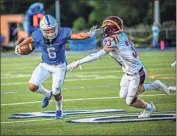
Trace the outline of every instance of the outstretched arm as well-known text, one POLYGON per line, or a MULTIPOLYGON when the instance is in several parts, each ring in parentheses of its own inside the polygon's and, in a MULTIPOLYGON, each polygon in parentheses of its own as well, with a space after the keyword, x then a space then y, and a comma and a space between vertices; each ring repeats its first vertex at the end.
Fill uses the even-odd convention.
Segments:
POLYGON ((75 34, 77 33, 72 33, 70 37, 71 40, 81 40, 86 39, 90 37, 93 37, 96 33, 98 30, 99 30, 101 29, 96 29, 97 27, 98 26, 93 26, 90 30, 89 32, 85 33, 81 33, 75 34))
POLYGON ((88 33, 77 33, 79 34, 72 33, 70 37, 71 40, 81 40, 86 39, 90 37, 88 33))
POLYGON ((80 66, 81 65, 85 63, 89 63, 90 62, 95 61, 105 55, 106 53, 104 50, 104 49, 101 50, 95 53, 93 53, 80 60, 79 61, 80 66))
POLYGON ((87 63, 97 60, 99 58, 100 58, 106 54, 107 53, 103 50, 101 50, 97 52, 89 55, 80 60, 75 61, 70 64, 67 66, 67 70, 70 70, 70 73, 72 71, 80 65, 85 64, 83 63, 87 63))
POLYGON ((73 62, 67 66, 67 70, 68 70, 72 71, 80 65, 85 64, 83 63, 87 63, 95 61, 111 51, 115 49, 113 48, 104 47, 103 49, 95 53, 93 53, 85 57, 84 58, 73 62))

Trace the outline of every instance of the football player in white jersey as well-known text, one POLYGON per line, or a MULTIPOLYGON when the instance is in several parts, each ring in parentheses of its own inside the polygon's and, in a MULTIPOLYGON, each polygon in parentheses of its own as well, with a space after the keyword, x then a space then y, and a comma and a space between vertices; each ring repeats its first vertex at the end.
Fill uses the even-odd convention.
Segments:
POLYGON ((114 59, 121 65, 122 69, 125 74, 122 77, 120 84, 120 92, 119 94, 121 98, 125 99, 127 105, 137 108, 144 109, 144 110, 141 115, 137 116, 140 118, 150 117, 151 113, 155 111, 155 107, 153 103, 147 103, 142 100, 139 99, 138 96, 141 93, 148 90, 160 90, 169 95, 169 91, 166 85, 165 85, 158 80, 157 80, 150 84, 144 84, 147 75, 145 67, 143 65, 140 60, 134 47, 134 45, 130 40, 129 41, 127 36, 123 31, 123 22, 119 17, 115 16, 109 16, 103 21, 102 25, 103 31, 102 35, 103 39, 102 43, 104 48, 96 53, 91 54, 84 58, 80 60, 72 62, 72 63, 67 66, 67 70, 73 71, 71 70, 73 70, 82 64, 94 61, 103 56, 107 54, 111 55, 113 59, 114 59))

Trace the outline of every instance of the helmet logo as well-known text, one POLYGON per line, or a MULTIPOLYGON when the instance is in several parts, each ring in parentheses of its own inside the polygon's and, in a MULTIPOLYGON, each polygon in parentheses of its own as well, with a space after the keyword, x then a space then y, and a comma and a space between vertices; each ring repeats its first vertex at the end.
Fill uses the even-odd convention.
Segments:
POLYGON ((123 31, 123 22, 119 17, 115 16, 110 16, 106 18, 103 22, 101 27, 103 28, 103 37, 108 37, 109 35, 109 37, 118 33, 124 32, 123 31))
MULTIPOLYGON (((107 22, 110 22, 114 24, 118 29, 118 30, 122 29, 120 27, 115 21, 111 20, 105 20, 103 23, 103 24, 107 22)), ((104 25, 101 26, 104 27, 104 25)))
POLYGON ((46 20, 45 18, 45 22, 48 26, 49 25, 51 24, 49 20, 49 17, 47 16, 45 16, 46 20))

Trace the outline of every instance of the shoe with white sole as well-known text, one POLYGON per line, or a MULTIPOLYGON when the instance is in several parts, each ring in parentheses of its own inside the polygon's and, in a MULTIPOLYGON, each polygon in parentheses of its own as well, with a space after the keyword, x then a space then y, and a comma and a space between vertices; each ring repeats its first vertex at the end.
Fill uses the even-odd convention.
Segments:
POLYGON ((49 97, 47 97, 45 96, 42 102, 41 107, 44 108, 48 106, 49 102, 52 97, 52 92, 51 92, 49 97))
POLYGON ((158 90, 163 91, 161 92, 165 92, 164 93, 169 95, 170 93, 170 92, 167 86, 160 81, 158 80, 157 80, 153 82, 153 84, 157 89, 158 90))
POLYGON ((58 119, 62 119, 63 117, 63 111, 62 110, 58 110, 57 109, 55 118, 58 119))
POLYGON ((151 103, 151 109, 150 110, 146 110, 146 109, 141 113, 142 114, 137 117, 139 118, 146 118, 150 117, 150 116, 156 109, 153 103, 151 101, 150 105, 151 103))
POLYGON ((171 94, 172 93, 176 93, 176 86, 169 86, 168 88, 171 94))

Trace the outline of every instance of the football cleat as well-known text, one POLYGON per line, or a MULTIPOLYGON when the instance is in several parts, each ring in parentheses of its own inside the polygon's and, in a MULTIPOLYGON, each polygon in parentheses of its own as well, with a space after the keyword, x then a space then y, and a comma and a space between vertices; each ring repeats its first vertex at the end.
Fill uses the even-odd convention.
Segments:
POLYGON ((151 101, 150 106, 151 104, 151 109, 149 110, 146 109, 141 113, 142 114, 137 117, 139 118, 146 118, 151 117, 149 116, 153 113, 151 112, 154 112, 156 108, 155 107, 153 103, 151 101))
POLYGON ((52 97, 52 92, 51 92, 49 97, 47 97, 45 96, 42 102, 42 103, 41 107, 44 108, 48 106, 49 102, 52 97))
POLYGON ((170 93, 170 92, 167 86, 158 80, 154 81, 153 85, 158 88, 156 89, 159 90, 163 92, 164 92, 164 93, 169 95, 170 93))
POLYGON ((58 119, 62 119, 63 117, 63 111, 62 110, 58 110, 57 109, 55 118, 58 119))
POLYGON ((176 93, 176 87, 174 86, 169 86, 168 88, 171 94, 172 93, 176 93))

